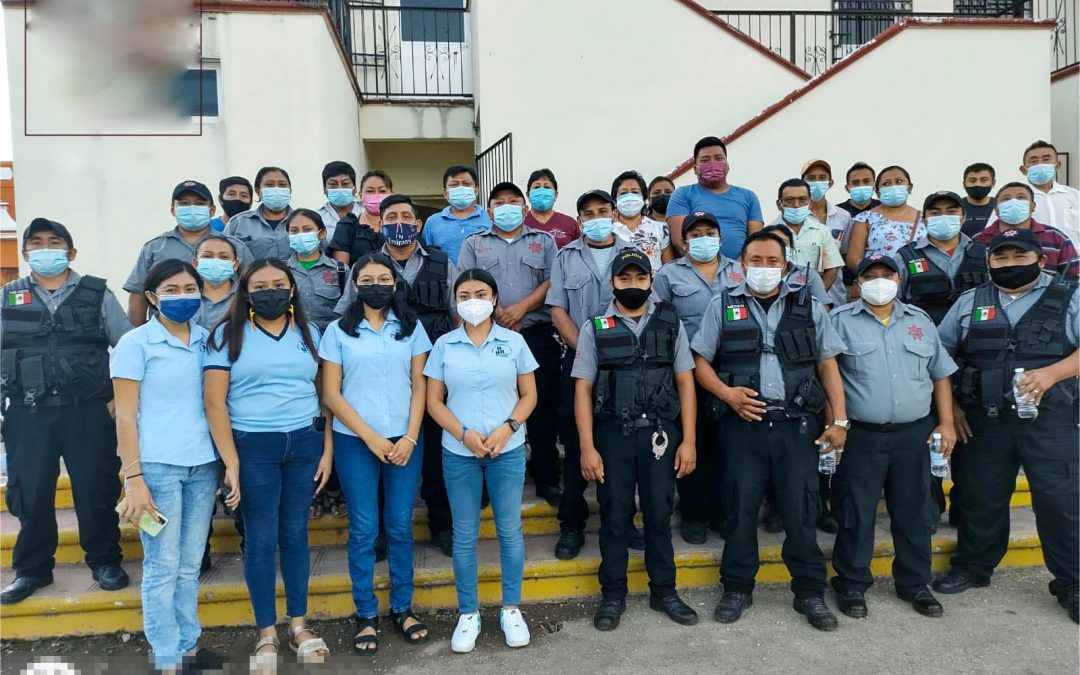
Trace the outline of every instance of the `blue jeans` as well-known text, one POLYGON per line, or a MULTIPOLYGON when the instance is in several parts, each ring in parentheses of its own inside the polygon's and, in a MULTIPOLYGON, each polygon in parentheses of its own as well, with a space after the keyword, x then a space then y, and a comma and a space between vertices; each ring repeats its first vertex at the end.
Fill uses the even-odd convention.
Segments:
MULTIPOLYGON (((406 465, 402 466, 380 462, 360 438, 334 431, 335 465, 348 507, 349 530, 348 551, 349 568, 357 617, 366 618, 378 616, 378 604, 373 585, 375 561, 374 542, 378 532, 380 518, 378 492, 381 474, 385 496, 383 517, 388 543, 388 561, 391 583, 390 598, 391 612, 402 612, 411 608, 413 594, 413 545, 412 512, 419 486, 423 456, 422 434, 406 465)), ((388 439, 396 443, 398 437, 388 439)))
POLYGON ((521 507, 526 461, 524 446, 519 446, 492 459, 458 455, 443 448, 443 471, 453 518, 453 568, 460 613, 478 612, 478 576, 476 552, 479 533, 482 489, 486 480, 500 546, 502 589, 502 605, 520 604, 525 555, 521 518, 521 507))
POLYGON ((148 462, 141 463, 143 478, 160 513, 169 521, 155 538, 139 530, 144 553, 141 592, 145 635, 152 648, 158 669, 174 668, 186 653, 194 649, 201 634, 201 628, 197 614, 200 567, 218 485, 219 463, 216 461, 192 467, 148 462))
POLYGON ((280 549, 280 565, 286 599, 286 614, 292 618, 306 615, 309 574, 308 515, 315 488, 314 476, 323 451, 323 434, 310 426, 289 432, 233 432, 238 455, 242 513, 245 525, 244 572, 258 628, 268 628, 276 623, 274 554, 280 549))

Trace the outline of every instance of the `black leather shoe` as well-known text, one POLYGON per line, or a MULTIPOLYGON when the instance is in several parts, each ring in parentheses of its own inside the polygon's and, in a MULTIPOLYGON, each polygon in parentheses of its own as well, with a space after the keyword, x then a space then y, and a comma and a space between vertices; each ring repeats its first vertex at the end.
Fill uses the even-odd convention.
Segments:
POLYGON ((387 538, 385 533, 379 533, 376 537, 373 545, 375 558, 376 562, 381 562, 387 558, 387 538))
POLYGON ((708 526, 702 523, 690 523, 684 522, 681 527, 681 532, 683 540, 690 544, 697 545, 701 545, 707 543, 707 538, 708 526))
POLYGON ((639 551, 643 551, 645 547, 645 540, 643 530, 636 528, 634 528, 631 534, 628 546, 629 549, 639 551))
POLYGON ((834 631, 839 625, 836 617, 829 609, 823 598, 819 597, 801 598, 794 598, 793 607, 796 612, 805 615, 810 625, 816 629, 824 631, 834 631))
POLYGON ((594 626, 597 630, 604 631, 611 631, 618 627, 622 615, 625 610, 625 600, 611 599, 603 599, 598 607, 594 617, 594 626))
POLYGON ((714 618, 717 622, 724 623, 733 623, 739 620, 745 610, 752 606, 753 603, 751 594, 725 591, 714 611, 714 618))
POLYGON ((555 557, 561 560, 568 560, 576 558, 584 544, 584 536, 583 532, 574 530, 562 531, 555 547, 555 557))
POLYGON ((920 614, 929 617, 940 617, 944 615, 943 607, 939 601, 934 597, 928 588, 924 587, 915 590, 897 594, 901 600, 911 603, 915 610, 920 614))
POLYGON ((448 531, 440 531, 442 532, 437 532, 432 535, 432 544, 438 548, 445 556, 453 558, 453 539, 452 532, 448 531))
POLYGON ((536 495, 547 502, 551 506, 558 507, 561 499, 562 493, 561 489, 556 485, 536 485, 536 495))
POLYGON ((991 584, 989 579, 982 580, 976 578, 967 572, 959 569, 954 568, 948 572, 945 576, 935 580, 932 584, 933 591, 946 594, 955 594, 963 592, 971 588, 976 588, 987 587, 991 584))
POLYGON ((97 581, 103 590, 110 591, 120 590, 129 586, 129 578, 127 574, 120 565, 115 563, 103 565, 92 572, 92 578, 97 581))
POLYGON ((845 590, 843 591, 837 591, 837 596, 838 606, 841 612, 849 617, 859 619, 867 617, 868 611, 864 594, 856 590, 845 590))
POLYGON ((1073 589, 1070 591, 1060 591, 1056 592, 1052 591, 1056 595, 1059 605, 1066 609, 1071 620, 1080 624, 1080 589, 1073 589))
POLYGON ((824 510, 817 519, 816 524, 817 528, 829 534, 837 534, 839 527, 837 522, 830 512, 824 510))
POLYGON ((0 604, 6 605, 19 603, 34 593, 38 589, 49 585, 53 583, 53 579, 50 574, 48 577, 32 577, 26 576, 18 577, 0 593, 0 604))
POLYGON ((779 533, 784 531, 782 520, 778 512, 769 509, 766 514, 763 523, 764 530, 769 533, 779 533))
POLYGON ((689 606, 676 594, 672 593, 670 596, 660 597, 654 595, 650 595, 649 605, 651 609, 664 613, 671 619, 677 623, 688 626, 697 624, 699 619, 698 614, 689 606))

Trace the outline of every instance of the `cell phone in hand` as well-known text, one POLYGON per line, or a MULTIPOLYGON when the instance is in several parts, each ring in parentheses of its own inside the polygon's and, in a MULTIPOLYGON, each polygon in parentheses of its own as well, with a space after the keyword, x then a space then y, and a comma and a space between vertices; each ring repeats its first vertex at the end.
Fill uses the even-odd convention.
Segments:
MULTIPOLYGON (((168 522, 168 520, 164 515, 159 513, 160 521, 156 520, 149 512, 144 511, 139 519, 138 526, 145 533, 152 537, 156 537, 168 522)), ((126 499, 120 502, 115 509, 118 514, 122 514, 126 507, 126 499)))

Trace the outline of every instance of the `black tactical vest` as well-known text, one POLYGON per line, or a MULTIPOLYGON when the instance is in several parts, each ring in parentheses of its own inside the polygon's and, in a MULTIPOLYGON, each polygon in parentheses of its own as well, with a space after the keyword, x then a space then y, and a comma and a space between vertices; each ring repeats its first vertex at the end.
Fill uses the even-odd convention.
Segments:
POLYGON ((52 315, 39 296, 34 293, 29 277, 11 282, 3 287, 3 306, 0 310, 0 339, 2 346, 0 357, 0 386, 3 398, 9 398, 12 405, 33 406, 39 401, 57 397, 72 398, 70 405, 80 401, 112 398, 107 337, 101 309, 107 283, 101 278, 84 276, 52 315))
POLYGON ((409 287, 409 301, 432 342, 450 331, 451 327, 449 313, 449 289, 447 282, 449 259, 445 252, 434 248, 426 248, 427 255, 417 276, 409 287))
POLYGON ((989 281, 986 259, 986 248, 980 244, 973 243, 964 251, 963 259, 955 277, 951 278, 912 242, 900 249, 899 254, 908 273, 904 295, 901 299, 922 309, 928 313, 937 326, 961 294, 966 291, 989 281))

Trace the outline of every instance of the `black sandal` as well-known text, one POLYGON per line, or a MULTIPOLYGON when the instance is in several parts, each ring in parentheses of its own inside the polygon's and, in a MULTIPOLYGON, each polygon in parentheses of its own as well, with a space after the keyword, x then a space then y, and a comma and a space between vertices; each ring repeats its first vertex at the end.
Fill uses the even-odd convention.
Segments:
POLYGON ((354 637, 353 644, 353 652, 368 656, 373 656, 378 650, 378 637, 377 633, 378 625, 378 616, 367 618, 356 617, 357 633, 354 637), (376 630, 376 634, 372 635, 361 635, 360 633, 368 628, 376 630), (374 648, 367 647, 367 645, 374 645, 374 648))
POLYGON ((413 646, 417 646, 426 643, 428 635, 416 635, 422 631, 427 631, 427 628, 411 610, 411 608, 401 612, 391 612, 390 616, 394 624, 398 631, 404 638, 407 643, 413 646), (404 625, 411 618, 415 623, 406 629, 404 625))

